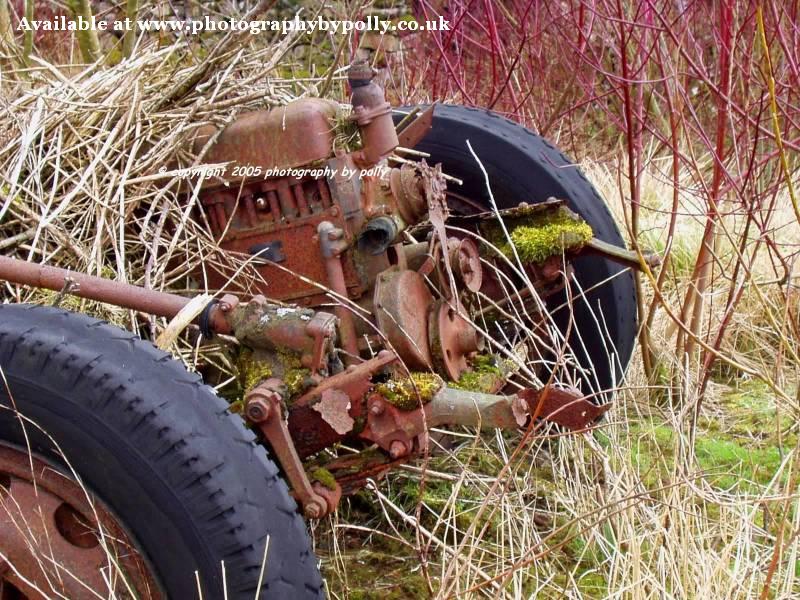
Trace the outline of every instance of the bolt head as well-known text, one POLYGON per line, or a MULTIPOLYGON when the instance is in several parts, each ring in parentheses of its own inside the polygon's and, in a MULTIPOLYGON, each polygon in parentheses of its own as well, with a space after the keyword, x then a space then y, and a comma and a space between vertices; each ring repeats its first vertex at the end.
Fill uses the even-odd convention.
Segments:
POLYGON ((304 506, 304 512, 307 517, 313 519, 318 519, 323 514, 321 506, 315 502, 313 500, 304 506))
POLYGON ((392 459, 398 459, 404 456, 408 453, 408 449, 405 443, 399 440, 394 440, 390 446, 389 452, 392 459))
POLYGON ((246 410, 246 414, 249 419, 255 422, 262 422, 267 420, 270 416, 271 408, 269 404, 262 398, 256 398, 247 402, 246 410))

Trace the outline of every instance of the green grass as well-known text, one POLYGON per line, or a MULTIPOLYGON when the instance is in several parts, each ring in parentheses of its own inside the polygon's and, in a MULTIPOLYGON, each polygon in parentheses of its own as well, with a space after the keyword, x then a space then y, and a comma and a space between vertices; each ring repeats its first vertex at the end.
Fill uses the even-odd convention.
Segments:
POLYGON ((323 562, 323 575, 326 579, 330 598, 348 598, 352 600, 364 600, 378 598, 386 600, 422 599, 430 597, 428 587, 420 568, 419 560, 408 549, 399 543, 381 536, 372 536, 367 542, 359 537, 351 538, 352 544, 343 550, 342 557, 346 564, 345 570, 336 569, 332 563, 323 562), (346 574, 346 581, 342 578, 342 574, 346 574))
MULTIPOLYGON (((793 447, 797 436, 783 433, 792 423, 789 415, 777 414, 775 403, 766 386, 757 382, 748 382, 724 394, 712 416, 705 416, 699 420, 694 450, 699 474, 719 490, 753 493, 762 492, 776 474, 785 456, 785 449, 793 447)), ((672 427, 653 420, 633 424, 630 431, 638 440, 631 445, 631 455, 648 487, 654 488, 671 477, 670 466, 675 454, 676 437, 672 427)), ((779 481, 785 482, 785 473, 779 481)))

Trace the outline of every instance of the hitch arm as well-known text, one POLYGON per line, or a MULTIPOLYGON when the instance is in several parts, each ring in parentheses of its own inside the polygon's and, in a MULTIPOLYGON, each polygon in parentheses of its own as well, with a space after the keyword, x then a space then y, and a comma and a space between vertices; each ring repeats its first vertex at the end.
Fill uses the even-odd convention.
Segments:
MULTIPOLYGON (((642 269, 638 254, 634 251, 605 242, 595 237, 585 244, 584 251, 587 253, 602 255, 610 260, 631 268, 638 270, 642 269)), ((661 265, 662 261, 661 257, 656 253, 649 252, 642 255, 645 264, 652 269, 661 265)))
POLYGON ((278 460, 291 487, 292 491, 307 517, 317 519, 333 512, 337 507, 341 497, 341 488, 337 485, 335 489, 331 490, 317 482, 312 484, 306 474, 291 437, 283 412, 283 391, 285 387, 281 380, 275 378, 266 380, 247 393, 245 400, 245 414, 249 421, 258 427, 278 460))

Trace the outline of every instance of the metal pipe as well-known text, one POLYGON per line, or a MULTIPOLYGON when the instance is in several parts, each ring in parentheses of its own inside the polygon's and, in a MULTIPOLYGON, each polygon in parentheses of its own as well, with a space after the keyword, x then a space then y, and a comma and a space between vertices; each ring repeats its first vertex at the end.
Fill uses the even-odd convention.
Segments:
MULTIPOLYGON (((642 270, 642 266, 640 262, 638 253, 603 241, 597 238, 593 238, 585 245, 584 250, 588 253, 598 254, 604 256, 610 260, 631 268, 642 270)), ((651 269, 656 268, 661 265, 662 261, 661 257, 656 253, 648 252, 641 255, 647 265, 651 269)))
POLYGON ((274 225, 280 224, 282 215, 281 212, 278 199, 277 194, 274 190, 267 190, 266 192, 270 210, 273 220, 274 225))
POLYGON ((399 142, 391 114, 391 105, 386 101, 384 90, 373 81, 375 72, 366 61, 357 61, 350 66, 348 78, 352 90, 351 101, 353 108, 353 117, 359 128, 362 145, 362 149, 357 153, 363 166, 370 166, 376 164, 390 153, 397 147, 399 142))
POLYGON ((301 217, 309 216, 310 212, 309 206, 304 194, 303 188, 301 183, 298 183, 291 186, 294 194, 296 203, 299 209, 301 217))
MULTIPOLYGON (((323 257, 330 288, 343 298, 349 298, 340 254, 347 248, 347 242, 344 238, 344 232, 328 221, 323 221, 318 226, 319 243, 323 257)), ((340 318, 339 329, 340 340, 343 348, 348 354, 345 358, 345 364, 353 364, 358 356, 358 342, 353 315, 348 307, 340 303, 335 308, 336 315, 340 318)))
POLYGON ((136 286, 63 269, 29 262, 0 255, 0 278, 9 282, 57 291, 62 291, 70 284, 78 286, 69 293, 76 296, 168 318, 174 317, 191 299, 170 293, 151 290, 136 286))
POLYGON ((292 220, 296 218, 298 214, 298 208, 288 182, 285 180, 279 180, 277 184, 277 192, 282 214, 287 220, 292 220))
POLYGON ((525 409, 524 405, 515 408, 514 405, 517 400, 517 396, 492 395, 447 387, 443 387, 425 407, 428 427, 434 427, 446 424, 455 424, 472 427, 512 429, 521 426, 517 416, 524 413, 525 409))

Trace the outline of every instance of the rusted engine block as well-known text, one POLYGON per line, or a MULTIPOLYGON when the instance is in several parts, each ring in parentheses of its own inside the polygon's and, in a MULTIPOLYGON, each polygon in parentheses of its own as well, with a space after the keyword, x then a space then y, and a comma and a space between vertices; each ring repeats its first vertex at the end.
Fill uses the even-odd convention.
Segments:
MULTIPOLYGON (((305 98, 278 109, 248 114, 218 133, 212 128, 202 128, 194 142, 194 150, 199 153, 210 140, 214 140, 203 160, 211 163, 228 162, 227 172, 234 185, 222 185, 223 178, 204 182, 200 202, 210 227, 224 249, 264 259, 259 270, 267 284, 258 290, 273 299, 313 306, 330 301, 319 284, 329 287, 328 269, 319 256, 318 228, 323 221, 331 224, 348 243, 340 257, 343 278, 335 291, 355 300, 371 289, 377 274, 390 266, 385 251, 405 228, 418 222, 428 211, 423 193, 423 177, 437 177, 436 172, 418 173, 413 167, 393 168, 377 164, 397 146, 398 140, 382 90, 368 78, 360 80, 361 74, 351 73, 354 109, 352 120, 358 125, 363 143, 359 151, 335 154, 335 122, 339 108, 336 102, 305 98), (293 171, 297 176, 268 176, 272 174, 293 171)), ((210 284, 222 287, 230 273, 212 273, 210 284)))
MULTIPOLYGON (((356 64, 350 71, 353 111, 350 119, 358 128, 362 146, 351 153, 335 152, 334 129, 338 104, 320 99, 301 99, 282 108, 245 115, 220 132, 211 127, 200 129, 192 145, 195 152, 206 150, 203 160, 210 163, 228 162, 225 176, 203 181, 199 198, 203 216, 224 250, 252 257, 264 282, 254 288, 270 299, 311 307, 331 303, 331 290, 340 299, 351 300, 375 315, 374 319, 358 319, 346 307, 339 307, 341 345, 347 353, 344 361, 351 363, 360 355, 359 338, 386 336, 403 360, 417 370, 441 364, 446 375, 456 379, 466 367, 466 356, 481 345, 472 328, 461 317, 454 325, 446 316, 449 311, 440 300, 436 307, 422 275, 406 268, 409 251, 426 252, 428 243, 412 248, 401 243, 403 231, 427 218, 430 202, 444 207, 445 182, 439 169, 422 164, 391 168, 383 161, 400 143, 382 89, 373 82, 370 68, 356 64), (448 345, 448 349, 430 348, 431 334, 448 345), (290 170, 299 171, 298 176, 263 176, 290 170)), ((479 276, 479 256, 470 241, 451 241, 472 251, 468 259, 453 262, 473 270, 473 279, 479 276)), ((229 288, 231 273, 206 270, 210 285, 229 288)))

